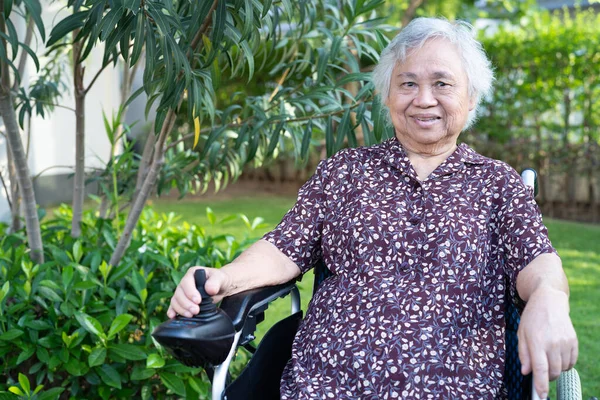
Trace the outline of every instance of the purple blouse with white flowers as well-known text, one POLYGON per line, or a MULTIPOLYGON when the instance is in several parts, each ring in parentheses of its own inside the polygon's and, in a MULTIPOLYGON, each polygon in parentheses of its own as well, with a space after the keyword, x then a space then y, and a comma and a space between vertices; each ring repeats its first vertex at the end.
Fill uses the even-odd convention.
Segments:
POLYGON ((463 144, 423 182, 419 181, 400 143, 394 138, 375 146, 344 150, 320 163, 315 174, 300 190, 298 200, 279 225, 265 237, 306 272, 321 256, 334 275, 323 282, 311 302, 293 345, 292 357, 282 376, 281 399, 323 399, 466 398, 489 399, 504 397, 504 309, 507 301, 520 301, 516 292, 516 278, 519 271, 540 254, 554 252, 534 199, 515 171, 504 163, 484 157, 463 144))

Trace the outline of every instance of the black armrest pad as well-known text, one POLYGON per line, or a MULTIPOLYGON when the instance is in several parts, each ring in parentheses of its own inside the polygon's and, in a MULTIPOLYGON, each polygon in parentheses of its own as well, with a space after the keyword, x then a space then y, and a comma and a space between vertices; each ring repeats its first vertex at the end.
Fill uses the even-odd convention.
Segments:
POLYGON ((236 331, 239 331, 243 326, 247 316, 253 307, 260 306, 268 303, 278 298, 289 294, 295 286, 295 280, 279 285, 254 289, 239 293, 229 297, 224 298, 221 303, 220 307, 231 319, 236 331))

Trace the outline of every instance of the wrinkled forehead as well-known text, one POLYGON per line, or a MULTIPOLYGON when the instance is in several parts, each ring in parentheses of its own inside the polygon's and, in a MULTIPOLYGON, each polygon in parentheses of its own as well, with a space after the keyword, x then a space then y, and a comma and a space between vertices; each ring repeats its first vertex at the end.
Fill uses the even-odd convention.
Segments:
POLYGON ((464 79, 468 80, 468 76, 463 58, 458 46, 444 38, 433 38, 424 42, 422 46, 418 46, 407 49, 404 59, 400 58, 396 62, 393 75, 404 74, 422 74, 426 73, 434 78, 440 78, 452 76, 456 79, 464 79))

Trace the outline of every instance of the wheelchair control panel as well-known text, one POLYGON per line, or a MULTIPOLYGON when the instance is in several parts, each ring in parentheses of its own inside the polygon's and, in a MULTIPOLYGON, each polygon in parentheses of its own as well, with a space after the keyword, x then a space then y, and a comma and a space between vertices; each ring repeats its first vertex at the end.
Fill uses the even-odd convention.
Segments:
POLYGON ((231 318, 214 304, 213 300, 206 292, 204 287, 206 276, 204 269, 197 269, 194 275, 196 286, 202 297, 200 313, 191 318, 187 318, 179 316, 163 323, 154 330, 152 336, 178 360, 187 366, 196 367, 207 367, 220 364, 226 359, 234 340, 235 331, 231 318))

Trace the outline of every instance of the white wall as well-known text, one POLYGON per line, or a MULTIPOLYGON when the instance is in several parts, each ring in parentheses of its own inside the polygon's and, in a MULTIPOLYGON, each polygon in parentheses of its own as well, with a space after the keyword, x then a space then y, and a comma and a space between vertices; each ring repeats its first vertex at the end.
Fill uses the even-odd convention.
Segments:
MULTIPOLYGON (((45 176, 72 173, 75 162, 75 119, 74 112, 66 108, 56 107, 53 112, 44 117, 34 116, 31 122, 31 142, 29 146, 29 166, 31 175, 35 176, 41 173, 45 176)), ((86 131, 85 158, 86 169, 90 167, 102 168, 108 159, 110 152, 110 145, 105 133, 102 115, 102 110, 110 118, 118 106, 120 94, 120 72, 111 65, 104 70, 88 93, 86 99, 85 127, 86 131)), ((60 2, 49 4, 43 1, 43 19, 46 25, 46 37, 49 37, 52 26, 66 16, 68 12, 60 2)), ((103 46, 98 46, 85 61, 84 85, 87 87, 101 66, 103 54, 103 46)), ((74 108, 73 87, 71 74, 64 79, 69 84, 69 88, 58 103, 62 106, 74 108)), ((5 139, 0 136, 0 169, 7 182, 8 179, 7 159, 5 139)), ((10 220, 10 211, 5 191, 0 188, 0 220, 6 221, 10 220)), ((30 82, 35 76, 35 64, 30 59, 23 79, 24 84, 30 82)), ((42 46, 35 46, 40 42, 39 38, 33 40, 32 47, 40 59, 42 66, 45 61, 42 56, 45 50, 42 46)), ((15 24, 20 23, 19 31, 24 33, 21 20, 15 19, 15 24)), ((66 71, 71 70, 70 65, 64 65, 66 71)))

